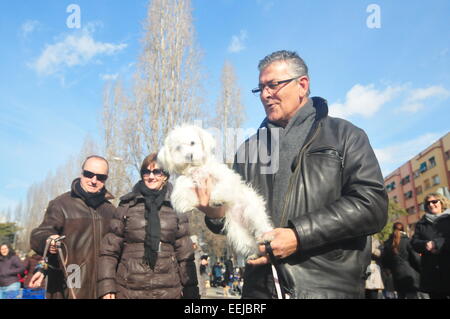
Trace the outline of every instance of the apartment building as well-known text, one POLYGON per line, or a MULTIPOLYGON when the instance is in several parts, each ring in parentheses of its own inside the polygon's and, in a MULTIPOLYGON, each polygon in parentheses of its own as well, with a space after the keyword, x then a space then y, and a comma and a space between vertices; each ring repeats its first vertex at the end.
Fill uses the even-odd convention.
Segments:
POLYGON ((415 224, 424 214, 424 207, 423 202, 424 198, 428 193, 435 192, 447 192, 450 188, 450 131, 448 133, 417 155, 404 164, 386 177, 384 181, 389 198, 397 203, 408 212, 408 216, 401 216, 398 220, 413 229, 415 224))

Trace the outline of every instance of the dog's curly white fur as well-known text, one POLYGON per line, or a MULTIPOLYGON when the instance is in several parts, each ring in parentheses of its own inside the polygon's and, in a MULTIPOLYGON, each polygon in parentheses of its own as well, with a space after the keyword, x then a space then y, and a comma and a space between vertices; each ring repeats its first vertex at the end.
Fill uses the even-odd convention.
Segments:
POLYGON ((179 175, 175 182, 174 188, 171 196, 171 200, 175 210, 182 213, 192 210, 200 204, 194 190, 194 184, 210 175, 212 187, 209 206, 224 205, 225 209, 225 232, 228 240, 235 251, 244 256, 258 255, 257 238, 261 238, 262 234, 274 229, 267 214, 264 200, 251 186, 246 184, 237 173, 215 159, 213 153, 215 145, 215 141, 211 134, 199 127, 187 125, 173 129, 167 136, 163 147, 158 154, 158 161, 160 165, 171 173, 179 175))

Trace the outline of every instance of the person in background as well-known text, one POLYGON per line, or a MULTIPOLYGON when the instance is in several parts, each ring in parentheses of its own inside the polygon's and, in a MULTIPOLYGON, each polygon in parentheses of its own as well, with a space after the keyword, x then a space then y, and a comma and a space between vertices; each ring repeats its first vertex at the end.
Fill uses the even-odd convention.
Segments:
POLYGON ((25 268, 24 264, 20 260, 13 250, 8 244, 5 243, 0 245, 0 299, 15 298, 15 296, 19 294, 20 284, 18 275, 24 272, 25 268))
POLYGON ((203 252, 200 245, 199 246, 199 241, 198 236, 194 235, 190 236, 190 238, 193 243, 193 247, 195 254, 194 253, 195 259, 195 264, 196 268, 199 291, 199 293, 201 298, 205 298, 206 296, 206 287, 204 278, 201 273, 202 260, 203 252))
MULTIPOLYGON (((26 258, 24 263, 25 267, 24 288, 32 288, 30 284, 32 277, 35 273, 39 264, 43 262, 43 257, 39 255, 35 252, 32 249, 28 254, 26 258)), ((38 288, 45 288, 45 281, 42 281, 42 282, 38 288)))
POLYGON ((385 247, 382 259, 382 266, 389 270, 392 275, 395 289, 399 299, 418 299, 420 264, 420 257, 412 248, 408 237, 404 230, 403 224, 399 222, 393 223, 393 231, 389 238, 384 245, 385 247))
POLYGON ((223 266, 222 266, 220 261, 217 261, 212 270, 213 274, 213 287, 218 287, 222 286, 223 276, 223 266))
POLYGON ((224 263, 225 270, 224 274, 224 278, 225 284, 230 286, 230 280, 233 274, 233 262, 229 257, 224 263))
POLYGON ((204 283, 205 288, 205 292, 206 294, 206 289, 211 287, 210 282, 211 274, 211 270, 209 264, 209 256, 207 255, 203 255, 201 256, 200 269, 200 276, 201 278, 199 280, 200 283, 204 283))
POLYGON ((172 185, 168 182, 169 174, 161 169, 157 162, 157 153, 152 153, 144 159, 140 171, 141 179, 133 188, 131 192, 121 197, 121 201, 114 217, 111 222, 109 231, 103 239, 100 251, 98 274, 98 285, 99 297, 106 299, 174 299, 180 298, 193 299, 199 298, 193 244, 190 238, 188 218, 186 214, 179 215, 173 210, 170 200, 172 185))
POLYGON ((383 299, 397 299, 396 291, 395 290, 393 279, 391 271, 387 268, 383 266, 381 268, 381 274, 384 286, 383 295, 383 299))
POLYGON ((368 276, 366 280, 365 287, 365 295, 366 299, 379 299, 380 291, 384 290, 384 285, 381 274, 380 260, 382 252, 381 251, 381 244, 379 240, 374 236, 372 236, 372 253, 371 262, 367 268, 367 274, 368 276))
POLYGON ((429 193, 424 200, 425 215, 417 222, 414 234, 411 240, 411 244, 415 251, 422 255, 421 256, 420 290, 429 294, 430 299, 450 299, 450 215, 449 202, 446 197, 438 193, 429 193))

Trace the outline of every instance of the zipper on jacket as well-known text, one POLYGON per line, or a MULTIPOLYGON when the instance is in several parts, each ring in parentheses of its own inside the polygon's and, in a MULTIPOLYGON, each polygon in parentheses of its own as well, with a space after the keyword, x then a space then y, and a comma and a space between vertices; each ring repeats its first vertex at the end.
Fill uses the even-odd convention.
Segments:
POLYGON ((287 211, 286 213, 287 207, 288 199, 292 192, 293 184, 293 180, 295 175, 300 168, 301 166, 301 162, 302 156, 304 152, 312 143, 318 134, 320 130, 322 124, 322 120, 321 122, 319 122, 317 127, 313 135, 302 148, 299 153, 298 158, 298 162, 295 170, 293 174, 290 176, 289 181, 288 189, 285 195, 280 223, 279 227, 283 227, 286 223, 287 215, 287 211))
POLYGON ((327 155, 333 158, 333 154, 339 159, 341 163, 341 171, 344 167, 344 159, 342 155, 335 149, 332 147, 320 147, 322 148, 315 149, 307 153, 306 156, 308 156, 308 157, 314 154, 318 154, 327 155), (330 152, 324 152, 327 151, 333 151, 333 153, 332 155, 330 152))
MULTIPOLYGON (((99 246, 96 239, 96 211, 89 207, 92 217, 93 229, 94 252, 94 260, 93 258, 94 264, 94 273, 95 283, 97 280, 97 274, 98 270, 97 267, 98 265, 97 256, 99 256, 99 251, 98 246, 99 246)), ((95 297, 99 297, 97 295, 97 286, 94 282, 95 289, 94 287, 94 291, 95 297)))

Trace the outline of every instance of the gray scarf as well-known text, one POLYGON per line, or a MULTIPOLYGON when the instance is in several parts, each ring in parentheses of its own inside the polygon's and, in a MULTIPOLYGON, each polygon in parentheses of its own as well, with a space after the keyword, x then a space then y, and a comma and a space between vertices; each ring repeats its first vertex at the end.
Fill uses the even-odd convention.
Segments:
POLYGON ((273 176, 273 204, 271 208, 273 221, 276 226, 284 227, 286 225, 279 225, 283 203, 288 187, 289 179, 292 174, 292 164, 299 151, 303 146, 307 136, 311 129, 315 119, 316 109, 314 108, 312 99, 308 99, 308 102, 301 108, 297 112, 284 128, 276 125, 276 124, 269 122, 267 126, 272 130, 276 129, 279 130, 279 140, 275 141, 273 147, 279 147, 279 161, 278 170, 273 176))
POLYGON ((450 209, 448 209, 443 212, 444 213, 438 214, 427 213, 426 212, 425 217, 429 222, 433 224, 434 223, 439 219, 442 217, 447 216, 445 215, 450 215, 450 209))

